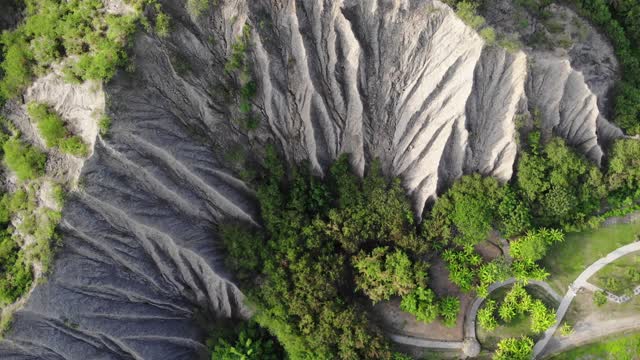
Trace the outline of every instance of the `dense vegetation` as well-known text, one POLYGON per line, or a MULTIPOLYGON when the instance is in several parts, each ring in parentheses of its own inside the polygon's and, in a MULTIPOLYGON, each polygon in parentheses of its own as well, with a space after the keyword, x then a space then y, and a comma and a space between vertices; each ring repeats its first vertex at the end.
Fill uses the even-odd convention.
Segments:
POLYGON ((25 260, 24 252, 20 250, 19 246, 12 237, 9 231, 7 222, 0 224, 3 228, 0 231, 0 305, 12 303, 30 288, 32 281, 32 272, 30 267, 25 260))
MULTIPOLYGON (((0 306, 14 302, 31 288, 34 278, 32 267, 34 261, 38 263, 43 274, 47 272, 52 261, 53 255, 52 240, 56 238, 55 229, 60 219, 60 210, 63 200, 63 190, 61 185, 50 184, 49 194, 56 205, 56 209, 52 209, 39 204, 38 195, 45 181, 43 178, 46 155, 34 147, 27 144, 21 139, 20 134, 7 120, 0 118, 0 125, 7 128, 0 132, 0 146, 3 151, 3 160, 9 171, 17 177, 17 188, 12 192, 0 193, 0 306), (27 238, 32 239, 28 245, 24 242, 27 238)), ((3 313, 0 323, 0 333, 5 330, 9 323, 7 315, 3 313)))
POLYGON ((274 150, 270 149, 267 154, 263 177, 258 184, 258 195, 266 236, 244 226, 231 223, 222 227, 222 235, 230 255, 230 264, 245 281, 245 287, 257 311, 255 321, 277 336, 291 358, 337 359, 389 359, 392 355, 384 338, 367 317, 365 295, 373 302, 397 295, 410 297, 413 303, 404 302, 404 307, 425 313, 423 304, 427 302, 432 305, 427 316, 431 320, 439 313, 449 323, 457 317, 460 302, 455 298, 438 301, 426 287, 426 265, 419 255, 427 250, 417 231, 416 224, 408 201, 398 181, 387 182, 374 164, 362 180, 352 173, 346 156, 341 157, 332 167, 324 180, 312 175, 305 166, 292 169, 292 174, 288 177, 274 150))
MULTIPOLYGON (((107 80, 112 78, 118 68, 127 64, 128 58, 126 50, 131 36, 136 29, 138 20, 150 31, 149 19, 139 17, 146 5, 153 10, 148 12, 155 15, 155 29, 159 36, 167 36, 170 29, 170 19, 156 0, 124 0, 134 7, 135 11, 129 15, 107 14, 103 0, 24 0, 25 10, 24 19, 16 29, 3 32, 0 38, 1 55, 0 103, 19 94, 24 88, 30 84, 34 76, 44 75, 60 64, 66 80, 72 82, 87 80, 107 80)), ((199 0, 195 2, 208 4, 208 1, 199 0)))
POLYGON ((125 62, 127 57, 124 47, 130 34, 135 30, 135 16, 120 16, 103 14, 104 3, 99 0, 75 0, 67 1, 45 0, 25 0, 26 9, 25 20, 16 30, 3 33, 2 40, 5 56, 2 66, 5 75, 0 83, 0 95, 6 98, 14 97, 30 82, 33 75, 45 73, 50 67, 64 58, 73 55, 78 58, 65 64, 65 73, 69 80, 108 79, 113 76, 117 67, 125 62))
MULTIPOLYGON (((369 320, 366 309, 370 304, 397 296, 402 298, 401 309, 414 315, 421 321, 430 322, 439 319, 447 326, 455 325, 460 307, 459 299, 452 297, 439 298, 428 286, 425 254, 438 253, 448 266, 450 281, 463 290, 486 296, 490 284, 515 276, 517 282, 501 302, 488 300, 478 315, 479 324, 490 330, 519 316, 529 316, 531 333, 541 333, 555 323, 555 311, 528 294, 524 287, 529 279, 543 280, 549 275, 539 264, 550 246, 565 239, 563 231, 597 225, 600 217, 593 215, 604 206, 619 209, 631 208, 637 199, 638 163, 640 148, 635 140, 620 140, 613 148, 606 174, 555 137, 543 143, 539 131, 530 132, 513 181, 506 184, 476 174, 462 177, 445 192, 418 225, 398 180, 386 181, 375 162, 362 180, 352 173, 345 155, 332 165, 324 179, 311 175, 305 166, 293 167, 290 177, 273 149, 268 150, 262 177, 254 177, 265 231, 232 222, 221 226, 221 233, 229 253, 229 265, 235 269, 257 311, 256 321, 276 336, 292 358, 388 358, 392 356, 385 341, 369 320), (494 228, 510 238, 510 256, 484 260, 474 247, 487 239, 494 228)), ((526 353, 530 339, 512 339, 504 343, 495 358, 514 352, 526 353)))

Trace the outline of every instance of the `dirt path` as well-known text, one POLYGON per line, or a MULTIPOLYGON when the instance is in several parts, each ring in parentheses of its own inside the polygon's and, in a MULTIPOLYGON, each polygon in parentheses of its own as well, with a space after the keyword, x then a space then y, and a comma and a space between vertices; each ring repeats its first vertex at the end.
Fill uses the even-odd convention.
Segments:
POLYGON ((632 317, 605 321, 597 320, 582 324, 580 329, 575 328, 573 334, 565 338, 552 338, 547 345, 544 350, 539 356, 539 358, 546 358, 554 354, 560 353, 573 348, 590 343, 595 339, 601 338, 630 330, 637 329, 640 323, 640 315, 632 317))

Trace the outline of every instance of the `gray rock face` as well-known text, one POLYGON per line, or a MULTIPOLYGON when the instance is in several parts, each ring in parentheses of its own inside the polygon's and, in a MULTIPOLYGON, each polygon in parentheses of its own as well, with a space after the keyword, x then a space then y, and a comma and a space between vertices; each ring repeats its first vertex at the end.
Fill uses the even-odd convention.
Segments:
POLYGON ((2 359, 206 359, 205 334, 199 323, 201 310, 216 317, 247 317, 250 311, 243 305, 243 297, 224 268, 224 257, 215 226, 227 216, 255 222, 256 212, 252 192, 236 175, 227 159, 229 150, 238 145, 258 155, 267 143, 277 143, 289 161, 308 160, 319 174, 340 153, 351 152, 354 166, 361 174, 372 158, 380 158, 387 174, 401 176, 419 214, 427 201, 463 173, 480 172, 506 181, 511 177, 517 152, 515 116, 529 107, 539 107, 544 117, 543 125, 566 139, 598 162, 602 155, 600 142, 621 135, 598 111, 597 98, 568 62, 540 55, 531 67, 526 66, 532 55, 521 52, 510 54, 497 47, 487 47, 476 33, 461 22, 449 8, 437 1, 307 0, 292 1, 225 0, 196 21, 185 12, 183 2, 164 1, 164 8, 173 16, 172 33, 166 40, 145 33, 137 36, 134 47, 135 73, 122 72, 106 87, 108 112, 114 120, 109 137, 97 140, 93 154, 82 170, 81 189, 68 199, 60 229, 63 243, 50 278, 35 290, 24 309, 16 313, 12 331, 0 345, 2 359), (245 22, 252 24, 252 55, 258 90, 253 106, 261 122, 258 129, 248 134, 234 120, 240 116, 231 88, 234 79, 222 69, 245 22))

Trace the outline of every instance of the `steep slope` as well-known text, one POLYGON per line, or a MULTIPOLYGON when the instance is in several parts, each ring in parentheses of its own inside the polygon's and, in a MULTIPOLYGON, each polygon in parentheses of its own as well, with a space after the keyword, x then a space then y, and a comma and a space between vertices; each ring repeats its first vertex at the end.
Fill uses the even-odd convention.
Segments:
POLYGON ((15 314, 13 329, 0 345, 2 359, 183 359, 206 358, 201 310, 219 317, 248 317, 243 297, 224 268, 224 256, 216 235, 216 224, 227 216, 255 222, 256 213, 251 190, 241 181, 229 159, 229 151, 238 145, 257 158, 267 143, 275 142, 290 161, 308 160, 319 174, 339 153, 351 152, 354 166, 362 173, 370 160, 380 158, 387 173, 400 176, 419 213, 436 193, 464 173, 479 172, 507 181, 512 175, 517 152, 515 116, 537 106, 543 115, 543 126, 578 146, 596 162, 602 158, 601 144, 622 133, 609 125, 599 111, 597 98, 578 71, 560 57, 508 52, 498 47, 489 47, 446 6, 436 1, 375 1, 371 0, 319 1, 226 0, 196 20, 186 12, 184 2, 164 1, 164 8, 173 18, 171 37, 164 39, 141 32, 134 43, 135 72, 122 72, 106 87, 107 111, 114 121, 108 137, 96 139, 93 156, 83 165, 80 188, 68 200, 60 228, 63 244, 50 279, 35 290, 24 309, 15 314), (249 132, 233 120, 240 116, 234 91, 237 80, 223 68, 245 23, 251 24, 251 52, 258 89, 252 108, 261 120, 257 129, 249 132))

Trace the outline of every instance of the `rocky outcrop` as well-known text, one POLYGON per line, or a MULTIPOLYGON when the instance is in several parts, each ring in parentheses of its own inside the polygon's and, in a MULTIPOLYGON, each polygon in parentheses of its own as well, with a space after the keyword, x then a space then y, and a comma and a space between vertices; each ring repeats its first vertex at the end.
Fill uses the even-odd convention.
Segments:
POLYGON ((249 156, 259 157, 266 143, 275 142, 290 162, 307 160, 319 174, 340 153, 351 153, 354 167, 362 174, 371 160, 379 157, 387 174, 400 176, 419 214, 430 199, 463 173, 480 172, 507 181, 512 175, 517 152, 515 116, 537 106, 543 114, 543 126, 565 138, 597 162, 602 156, 601 143, 621 134, 601 115, 595 95, 580 73, 560 57, 520 52, 512 54, 498 47, 489 47, 446 6, 436 1, 374 1, 370 0, 270 1, 219 0, 209 13, 194 20, 179 1, 163 1, 164 8, 173 18, 171 35, 165 39, 141 32, 133 48, 135 72, 122 72, 106 86, 108 114, 114 119, 109 136, 96 140, 93 156, 83 165, 79 189, 68 199, 60 229, 63 243, 50 279, 35 290, 24 309, 15 314, 14 327, 0 347, 3 359, 41 358, 46 359, 206 359, 201 311, 217 317, 246 317, 250 313, 224 264, 224 255, 216 234, 217 224, 230 216, 254 223, 257 216, 252 192, 238 177, 227 156, 234 147, 246 148, 249 156), (251 56, 259 93, 253 100, 253 111, 260 120, 258 129, 248 132, 238 123, 237 78, 222 69, 245 22, 251 25, 251 56))

